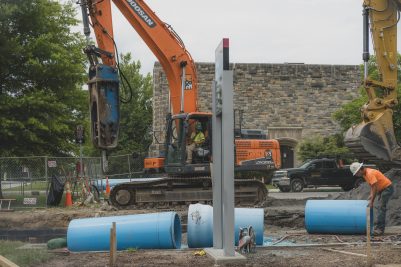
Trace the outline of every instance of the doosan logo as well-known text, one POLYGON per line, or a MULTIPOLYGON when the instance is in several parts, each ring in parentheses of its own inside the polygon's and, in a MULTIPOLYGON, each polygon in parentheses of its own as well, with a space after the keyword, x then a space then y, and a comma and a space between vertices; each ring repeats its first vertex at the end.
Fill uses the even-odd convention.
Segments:
POLYGON ((138 15, 148 26, 152 28, 156 26, 156 24, 149 16, 138 4, 135 0, 127 0, 127 3, 129 3, 131 7, 138 15))

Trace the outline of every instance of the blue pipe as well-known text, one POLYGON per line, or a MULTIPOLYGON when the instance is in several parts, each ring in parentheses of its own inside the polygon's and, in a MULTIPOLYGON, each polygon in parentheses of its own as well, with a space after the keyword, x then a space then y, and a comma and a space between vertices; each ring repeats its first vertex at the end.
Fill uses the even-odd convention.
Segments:
MULTIPOLYGON (((366 234, 366 222, 368 201, 364 200, 309 200, 306 202, 305 213, 305 226, 308 233, 346 234, 366 234)), ((370 211, 370 220, 371 228, 373 231, 373 208, 370 211)))
POLYGON ((174 212, 165 212, 161 213, 145 214, 92 218, 76 219, 71 221, 68 227, 67 234, 67 246, 70 251, 108 251, 110 248, 110 230, 112 222, 116 222, 116 228, 117 250, 124 250, 129 248, 152 249, 169 249, 181 247, 181 225, 179 216, 174 212))
MULTIPOLYGON (((213 247, 213 207, 209 205, 194 204, 189 206, 188 213, 187 235, 188 247, 190 248, 213 247)), ((252 226, 255 231, 256 237, 256 245, 263 245, 264 221, 264 209, 246 208, 235 208, 235 245, 238 245, 239 229, 241 228, 252 226)))

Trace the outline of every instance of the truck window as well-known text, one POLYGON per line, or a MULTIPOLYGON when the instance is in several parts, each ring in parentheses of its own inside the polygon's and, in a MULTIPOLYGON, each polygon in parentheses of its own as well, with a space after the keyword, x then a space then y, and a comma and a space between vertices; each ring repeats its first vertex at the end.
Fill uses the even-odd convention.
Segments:
POLYGON ((336 163, 333 161, 325 161, 324 164, 324 168, 327 169, 333 169, 337 167, 336 163))
POLYGON ((314 169, 322 169, 323 167, 323 162, 320 161, 312 163, 316 166, 315 167, 314 169))

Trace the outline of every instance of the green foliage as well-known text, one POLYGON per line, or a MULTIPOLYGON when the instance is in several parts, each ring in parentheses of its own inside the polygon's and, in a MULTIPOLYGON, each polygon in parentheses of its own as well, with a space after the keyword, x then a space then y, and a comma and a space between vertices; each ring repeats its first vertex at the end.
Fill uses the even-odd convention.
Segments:
POLYGON ((0 156, 55 155, 67 155, 78 148, 73 142, 75 126, 82 123, 87 115, 87 93, 81 89, 85 77, 85 58, 82 52, 84 45, 84 40, 80 34, 72 33, 70 29, 78 23, 72 3, 63 5, 56 1, 46 0, 5 0, 0 3, 0 132, 0 156))
POLYGON ((120 67, 129 84, 131 85, 131 92, 128 86, 123 79, 125 90, 123 96, 126 100, 130 99, 128 103, 121 103, 121 115, 119 139, 118 147, 112 152, 115 154, 123 154, 130 153, 134 151, 140 152, 138 151, 146 152, 152 141, 152 137, 151 133, 152 129, 152 79, 150 73, 145 76, 141 75, 139 71, 141 66, 139 61, 133 61, 130 53, 120 56, 120 67))
POLYGON ((130 253, 134 253, 138 251, 138 249, 136 248, 127 248, 126 251, 130 253))
POLYGON ((305 139, 298 145, 298 152, 297 154, 300 160, 303 161, 310 159, 321 157, 335 157, 343 159, 347 159, 349 154, 349 150, 344 146, 343 139, 342 135, 337 134, 328 137, 324 137, 318 136, 305 139))
POLYGON ((343 132, 347 131, 352 125, 358 124, 361 120, 361 114, 360 110, 363 105, 368 101, 368 96, 367 98, 366 91, 362 88, 360 88, 360 97, 355 99, 348 103, 344 105, 339 109, 335 112, 332 114, 333 119, 339 123, 342 131, 343 132))
MULTIPOLYGON (((338 110, 333 114, 333 119, 339 123, 343 133, 347 131, 352 125, 355 125, 361 122, 361 116, 360 109, 368 100, 365 89, 361 85, 360 90, 360 96, 352 101, 344 105, 338 110)), ((400 143, 401 139, 401 116, 398 115, 401 114, 401 73, 401 55, 398 54, 398 85, 397 89, 398 99, 398 103, 394 108, 393 120, 394 124, 394 129, 396 138, 400 143)), ((368 65, 368 75, 370 79, 380 80, 380 75, 377 66, 375 57, 371 55, 368 65)), ((363 76, 363 66, 361 66, 361 72, 363 76)))

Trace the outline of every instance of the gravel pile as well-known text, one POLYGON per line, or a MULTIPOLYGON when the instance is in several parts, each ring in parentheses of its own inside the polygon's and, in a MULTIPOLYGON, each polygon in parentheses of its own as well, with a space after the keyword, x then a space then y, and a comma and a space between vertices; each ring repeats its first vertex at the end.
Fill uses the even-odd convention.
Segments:
MULTIPOLYGON (((388 202, 386 218, 386 225, 388 226, 401 225, 401 169, 392 169, 385 173, 385 176, 389 178, 392 182, 394 187, 394 193, 392 197, 388 202)), ((366 200, 367 200, 369 196, 370 192, 370 187, 367 183, 363 183, 362 185, 357 188, 339 195, 339 196, 334 199, 366 200)), ((377 214, 377 205, 378 207, 377 195, 374 205, 374 214, 377 214)))

